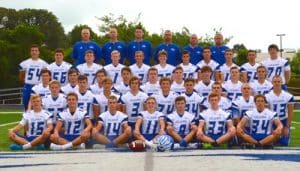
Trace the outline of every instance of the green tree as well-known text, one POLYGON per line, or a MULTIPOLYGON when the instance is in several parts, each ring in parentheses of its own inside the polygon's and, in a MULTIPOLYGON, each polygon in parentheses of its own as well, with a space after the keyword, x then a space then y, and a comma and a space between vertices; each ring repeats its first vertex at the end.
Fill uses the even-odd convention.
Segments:
POLYGON ((233 49, 234 53, 236 53, 237 54, 235 58, 234 57, 234 62, 238 65, 240 66, 248 61, 247 58, 247 53, 248 51, 246 47, 242 44, 237 44, 235 45, 234 45, 233 49))
POLYGON ((300 66, 299 68, 300 64, 300 50, 297 51, 297 52, 290 62, 291 70, 293 73, 298 75, 299 73, 300 75, 300 66))

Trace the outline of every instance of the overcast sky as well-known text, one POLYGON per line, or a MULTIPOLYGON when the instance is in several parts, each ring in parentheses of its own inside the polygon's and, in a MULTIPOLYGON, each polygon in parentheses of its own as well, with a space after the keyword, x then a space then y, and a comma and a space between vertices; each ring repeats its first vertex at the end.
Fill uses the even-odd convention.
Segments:
POLYGON ((64 27, 66 32, 70 31, 76 24, 86 24, 90 26, 96 31, 101 22, 97 20, 95 16, 100 17, 112 13, 116 16, 123 15, 130 21, 134 21, 140 12, 141 14, 141 21, 150 33, 161 33, 162 29, 169 29, 173 31, 180 31, 183 26, 186 26, 192 33, 196 33, 199 37, 208 34, 213 35, 213 28, 223 28, 223 34, 225 37, 234 36, 228 46, 231 46, 237 43, 244 43, 248 49, 261 49, 265 52, 268 45, 272 43, 279 44, 279 38, 275 35, 281 33, 287 34, 283 38, 283 48, 300 48, 300 28, 299 7, 297 0, 275 0, 271 1, 261 0, 244 0, 240 1, 234 0, 183 0, 179 1, 171 0, 150 0, 146 1, 138 0, 86 0, 82 1, 68 0, 0 0, 0 6, 8 8, 21 9, 25 8, 46 9, 55 14, 64 27))

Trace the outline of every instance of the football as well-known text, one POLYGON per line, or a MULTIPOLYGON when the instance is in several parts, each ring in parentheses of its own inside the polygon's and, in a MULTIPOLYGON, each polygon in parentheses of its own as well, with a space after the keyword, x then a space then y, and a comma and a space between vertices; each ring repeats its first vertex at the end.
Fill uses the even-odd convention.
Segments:
POLYGON ((135 140, 137 141, 132 141, 129 145, 129 147, 132 151, 137 152, 145 151, 146 149, 146 145, 143 141, 139 140, 135 140))

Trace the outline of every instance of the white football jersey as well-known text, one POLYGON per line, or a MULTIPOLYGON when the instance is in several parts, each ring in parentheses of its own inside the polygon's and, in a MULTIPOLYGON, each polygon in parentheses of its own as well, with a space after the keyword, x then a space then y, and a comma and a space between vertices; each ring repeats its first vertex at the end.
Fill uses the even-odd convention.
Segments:
POLYGON ((112 65, 114 64, 109 64, 105 66, 104 67, 104 68, 108 75, 113 81, 114 84, 118 84, 122 81, 121 72, 122 68, 126 67, 125 66, 121 64, 119 64, 116 66, 112 65))
POLYGON ((69 135, 80 135, 84 129, 85 127, 85 119, 89 119, 89 116, 87 112, 80 108, 77 108, 75 112, 72 115, 69 110, 70 109, 66 109, 58 114, 58 121, 62 121, 64 124, 65 131, 64 134, 69 135))
POLYGON ((179 95, 185 97, 186 103, 186 108, 185 110, 190 113, 194 115, 197 119, 198 115, 199 111, 200 113, 200 106, 203 102, 204 98, 197 93, 195 92, 191 93, 193 94, 182 93, 179 95))
POLYGON ((44 130, 45 129, 47 128, 47 124, 52 124, 52 119, 53 115, 50 113, 44 110, 41 111, 37 113, 32 110, 24 113, 23 114, 22 119, 19 123, 23 126, 27 126, 28 128, 26 131, 26 135, 29 136, 37 136, 41 135, 44 130))
POLYGON ((165 64, 167 65, 163 67, 159 64, 158 64, 154 66, 158 71, 158 77, 159 79, 163 77, 166 77, 171 78, 173 72, 175 68, 175 67, 169 64, 165 64))
MULTIPOLYGON (((94 100, 93 105, 96 105, 100 107, 100 113, 102 113, 108 110, 108 98, 103 94, 105 93, 100 93, 102 94, 98 94, 93 97, 95 97, 94 100)), ((114 96, 117 97, 117 102, 119 99, 120 95, 116 94, 112 92, 111 92, 110 96, 114 96)))
POLYGON ((93 119, 94 117, 92 109, 92 105, 94 101, 94 94, 90 91, 88 90, 84 93, 83 94, 78 91, 76 93, 78 96, 78 107, 83 109, 84 110, 88 113, 90 118, 93 119))
POLYGON ((128 121, 131 122, 136 122, 137 117, 140 112, 143 111, 143 107, 144 103, 148 96, 143 92, 139 91, 136 95, 133 95, 130 91, 120 97, 120 103, 124 104, 126 107, 126 113, 128 116, 128 121))
POLYGON ((81 75, 83 75, 87 76, 88 80, 88 85, 91 85, 95 83, 96 77, 96 72, 104 67, 101 66, 101 65, 94 63, 90 66, 87 65, 87 63, 84 63, 79 65, 78 64, 77 68, 81 75))
POLYGON ((141 64, 143 65, 140 67, 139 67, 135 64, 134 64, 130 66, 131 71, 133 75, 138 77, 141 80, 142 84, 146 83, 148 79, 147 74, 148 76, 148 71, 150 68, 151 67, 145 64, 141 64))
POLYGON ((196 121, 194 115, 189 113, 185 111, 183 115, 179 115, 176 110, 173 113, 167 116, 166 120, 167 124, 173 126, 174 130, 182 137, 186 136, 190 131, 191 127, 191 126, 196 124, 196 121))
POLYGON ((278 114, 278 116, 281 121, 285 119, 287 119, 288 115, 288 107, 287 109, 288 104, 294 104, 294 96, 289 93, 285 91, 282 91, 280 95, 278 96, 273 92, 275 91, 272 91, 267 94, 266 93, 266 98, 269 105, 270 105, 270 109, 278 114))
POLYGON ((38 84, 41 82, 41 70, 47 68, 48 66, 48 65, 45 61, 41 59, 33 60, 31 58, 26 60, 25 60, 19 64, 19 67, 20 71, 25 71, 25 84, 37 85, 38 84))
POLYGON ((68 83, 68 84, 62 87, 61 86, 61 91, 66 95, 72 92, 73 93, 77 92, 78 90, 79 92, 79 86, 78 85, 74 86, 72 86, 72 85, 68 83))
POLYGON ((116 84, 114 85, 114 89, 119 93, 122 95, 123 94, 125 94, 130 91, 130 86, 128 84, 124 84, 124 82, 120 82, 122 83, 116 84))
POLYGON ((267 68, 268 72, 267 79, 270 81, 272 81, 272 78, 276 75, 280 75, 282 79, 283 84, 285 84, 285 79, 284 72, 286 71, 290 71, 291 69, 288 60, 284 59, 280 57, 276 58, 278 59, 273 60, 270 58, 261 62, 261 64, 265 66, 267 68))
MULTIPOLYGON (((225 111, 231 110, 229 109, 232 107, 232 103, 228 98, 221 96, 219 104, 219 108, 225 111)), ((202 107, 203 109, 207 109, 211 107, 208 101, 208 98, 203 102, 202 107)))
POLYGON ((43 97, 50 94, 51 93, 49 87, 49 85, 46 86, 46 87, 42 85, 44 84, 40 83, 32 87, 32 93, 30 94, 37 94, 41 96, 42 97, 43 97))
POLYGON ((211 80, 209 84, 207 85, 202 81, 200 81, 195 85, 194 89, 199 95, 205 97, 203 98, 207 98, 209 94, 210 94, 212 89, 212 85, 214 84, 214 81, 211 80))
POLYGON ((223 65, 219 65, 216 69, 216 71, 221 72, 222 75, 223 73, 224 77, 224 82, 228 81, 230 78, 230 70, 232 67, 236 67, 240 68, 235 64, 233 62, 231 66, 227 66, 225 62, 223 65))
POLYGON ((66 98, 64 94, 59 94, 58 97, 53 98, 52 95, 48 95, 46 96, 42 99, 43 109, 53 114, 53 123, 56 123, 58 113, 63 111, 67 106, 66 98))
POLYGON ((234 100, 239 97, 242 96, 241 90, 242 84, 239 80, 237 83, 234 83, 230 80, 229 80, 225 82, 222 86, 225 91, 227 94, 227 98, 230 100, 234 100))
POLYGON ((121 134, 122 132, 122 128, 123 124, 128 123, 128 116, 123 113, 119 111, 118 111, 114 114, 112 114, 108 111, 105 112, 99 115, 99 120, 98 122, 102 123, 104 128, 104 135, 107 136, 117 136, 121 134))
POLYGON ((173 82, 171 86, 171 91, 176 92, 174 93, 180 94, 185 92, 184 81, 181 81, 183 82, 179 84, 174 81, 173 82))
POLYGON ((100 87, 98 83, 96 82, 95 84, 91 85, 90 84, 90 89, 93 94, 98 95, 103 92, 103 87, 100 87))
POLYGON ((56 80, 59 81, 62 86, 66 85, 68 82, 68 73, 69 69, 73 66, 70 63, 63 61, 62 64, 58 65, 54 62, 52 63, 48 66, 48 70, 52 71, 51 72, 51 74, 52 80, 56 80))
POLYGON ((159 124, 159 120, 164 119, 164 114, 160 112, 156 111, 154 113, 150 113, 147 111, 141 111, 143 112, 139 113, 138 118, 141 118, 143 121, 141 127, 141 133, 144 134, 152 134, 154 135, 159 133, 159 128, 160 130, 159 124))
POLYGON ((267 135, 272 133, 272 129, 273 123, 275 119, 278 119, 276 112, 274 112, 266 108, 262 112, 258 112, 257 109, 252 109, 254 110, 247 111, 244 117, 248 118, 249 122, 248 123, 250 127, 250 134, 263 134, 267 135))
POLYGON ((260 64, 256 63, 253 65, 252 66, 249 62, 244 64, 243 64, 240 69, 240 72, 246 72, 247 74, 247 80, 248 82, 252 82, 257 79, 257 75, 256 70, 259 65, 260 67, 260 64))
POLYGON ((242 96, 239 97, 235 100, 232 102, 232 116, 235 118, 242 118, 245 114, 246 111, 254 109, 255 107, 254 97, 252 96, 250 96, 249 100, 244 100, 246 99, 242 96))
POLYGON ((186 78, 190 78, 197 79, 198 73, 197 75, 197 71, 198 67, 190 63, 187 65, 183 65, 183 63, 182 63, 178 66, 181 66, 183 68, 183 72, 184 76, 183 79, 185 80, 186 78))
POLYGON ((212 135, 222 135, 226 133, 226 126, 228 122, 232 122, 231 118, 230 113, 223 111, 225 110, 220 109, 216 110, 208 109, 199 114, 199 122, 204 121, 205 123, 205 134, 212 135))
POLYGON ((219 65, 220 64, 212 59, 208 62, 210 63, 207 63, 203 60, 202 60, 196 65, 198 66, 200 70, 205 66, 209 66, 212 70, 214 72, 219 65))
POLYGON ((271 91, 273 87, 272 83, 270 81, 266 80, 262 84, 257 81, 259 80, 254 80, 254 81, 250 83, 250 88, 251 86, 254 95, 261 94, 265 95, 271 91))
POLYGON ((174 111, 175 101, 175 100, 178 95, 178 94, 171 91, 170 91, 168 95, 166 96, 163 95, 161 91, 159 94, 151 95, 156 99, 158 107, 158 111, 163 113, 164 115, 168 115, 172 113, 174 111))
POLYGON ((159 82, 158 81, 154 84, 152 84, 149 82, 146 83, 140 87, 143 91, 144 92, 149 96, 153 95, 154 94, 158 94, 161 89, 159 82))

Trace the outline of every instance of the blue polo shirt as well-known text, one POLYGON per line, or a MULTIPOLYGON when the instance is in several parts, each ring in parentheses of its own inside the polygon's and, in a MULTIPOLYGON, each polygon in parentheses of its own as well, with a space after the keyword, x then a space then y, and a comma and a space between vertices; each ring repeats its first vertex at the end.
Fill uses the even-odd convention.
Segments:
POLYGON ((111 59, 111 52, 115 50, 119 51, 120 52, 121 60, 120 58, 120 63, 123 63, 124 59, 126 56, 126 47, 125 43, 121 41, 116 41, 118 42, 113 43, 109 41, 110 42, 106 42, 102 48, 102 52, 105 63, 105 65, 110 64, 112 62, 111 59))
POLYGON ((159 51, 164 50, 166 51, 168 55, 167 56, 167 63, 171 65, 176 66, 181 63, 181 56, 179 47, 175 44, 174 43, 168 44, 163 43, 159 45, 158 46, 156 49, 155 55, 155 59, 158 63, 158 55, 159 51))
POLYGON ((130 42, 127 47, 127 56, 129 60, 131 65, 135 63, 135 52, 138 51, 143 51, 144 55, 144 63, 148 65, 150 64, 150 59, 153 55, 152 50, 152 46, 150 42, 146 40, 141 40, 143 41, 138 42, 135 40, 134 40, 130 42))
POLYGON ((202 59, 203 61, 203 55, 202 57, 203 49, 200 45, 199 47, 199 45, 193 48, 191 45, 188 45, 183 48, 183 50, 185 50, 189 52, 190 54, 190 63, 195 64, 193 65, 197 65, 202 59))
POLYGON ((220 65, 224 64, 226 60, 225 59, 225 51, 230 48, 228 47, 224 45, 223 45, 219 47, 218 47, 214 45, 209 49, 211 49, 212 57, 212 59, 219 63, 220 65))
POLYGON ((92 41, 87 42, 79 41, 78 42, 77 41, 73 47, 72 55, 71 56, 76 62, 75 61, 75 66, 79 65, 80 64, 85 63, 85 52, 88 50, 92 50, 94 53, 95 57, 95 61, 100 60, 101 56, 101 49, 99 45, 96 42, 92 41))

